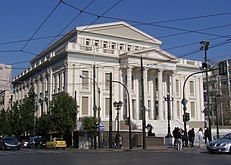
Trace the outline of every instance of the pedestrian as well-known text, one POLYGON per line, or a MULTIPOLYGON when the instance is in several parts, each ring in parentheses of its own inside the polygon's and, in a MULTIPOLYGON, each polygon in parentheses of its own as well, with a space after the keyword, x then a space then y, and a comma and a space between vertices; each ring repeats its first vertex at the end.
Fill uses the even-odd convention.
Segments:
POLYGON ((198 133, 197 132, 199 143, 199 147, 202 147, 203 133, 203 132, 202 128, 199 128, 198 133))
POLYGON ((209 131, 207 127, 206 126, 204 133, 205 144, 207 144, 207 143, 209 139, 209 131))
POLYGON ((121 149, 123 143, 123 139, 121 135, 120 134, 116 134, 115 141, 115 145, 117 146, 115 146, 117 149, 121 149))
POLYGON ((192 129, 188 131, 189 143, 190 141, 191 147, 194 147, 194 143, 195 135, 194 128, 192 128, 192 129))
POLYGON ((182 150, 182 136, 181 129, 177 128, 176 129, 176 136, 175 134, 176 140, 177 150, 182 150))
POLYGON ((176 139, 177 127, 175 127, 172 133, 174 138, 174 146, 176 146, 176 139))

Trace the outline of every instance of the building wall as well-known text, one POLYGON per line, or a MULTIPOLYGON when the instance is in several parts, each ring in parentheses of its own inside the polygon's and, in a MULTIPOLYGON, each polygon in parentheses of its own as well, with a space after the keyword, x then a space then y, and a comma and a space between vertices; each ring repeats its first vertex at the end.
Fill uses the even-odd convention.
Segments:
MULTIPOLYGON (((144 66, 144 83, 146 115, 147 123, 152 124, 157 135, 163 136, 167 130, 167 103, 164 99, 168 92, 174 101, 171 101, 171 125, 173 129, 176 126, 183 127, 182 118, 182 105, 180 104, 182 97, 182 84, 188 75, 198 70, 200 62, 183 59, 178 59, 174 56, 164 51, 160 47, 160 43, 152 39, 152 42, 138 41, 134 37, 140 38, 140 35, 145 38, 150 37, 137 30, 135 35, 130 38, 123 37, 119 37, 122 33, 117 36, 93 33, 94 29, 91 29, 91 33, 85 32, 80 33, 76 38, 72 36, 68 43, 68 39, 56 44, 60 46, 48 49, 45 55, 44 52, 41 58, 37 57, 34 61, 32 66, 23 72, 14 79, 14 101, 20 101, 25 97, 30 87, 33 86, 37 95, 37 106, 38 110, 36 115, 39 116, 46 112, 49 105, 49 101, 58 93, 63 91, 68 93, 74 98, 75 96, 79 106, 77 118, 93 115, 93 66, 96 65, 96 84, 100 91, 100 95, 96 88, 96 98, 97 108, 101 107, 101 118, 107 125, 109 117, 109 93, 108 76, 111 71, 114 81, 122 82, 127 88, 130 96, 130 105, 128 102, 127 94, 122 86, 117 83, 113 83, 113 102, 121 100, 123 104, 119 114, 120 121, 128 116, 128 108, 131 108, 131 118, 136 130, 141 130, 141 115, 140 102, 141 92, 140 63, 140 57, 142 54, 144 66), (85 73, 89 79, 83 79, 79 77, 85 73)), ((194 117, 190 119, 194 122, 203 123, 203 116, 201 112, 203 105, 203 96, 202 75, 197 75, 190 78, 186 86, 186 96, 189 101, 188 105, 188 112, 194 111, 194 117), (192 90, 190 96, 190 81, 192 90)), ((113 121, 115 121, 116 113, 113 106, 113 121)), ((135 33, 132 27, 130 33, 135 33)), ((113 33, 120 33, 120 31, 113 31, 113 33)))

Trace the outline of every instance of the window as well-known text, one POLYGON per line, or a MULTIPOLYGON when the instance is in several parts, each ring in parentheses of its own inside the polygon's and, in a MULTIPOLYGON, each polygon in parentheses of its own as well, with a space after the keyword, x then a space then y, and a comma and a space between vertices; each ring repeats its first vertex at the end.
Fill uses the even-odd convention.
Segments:
POLYGON ((178 96, 180 92, 179 87, 179 80, 176 80, 176 93, 178 96))
POLYGON ((127 50, 127 51, 131 51, 131 45, 128 45, 127 50))
POLYGON ((85 78, 82 78, 82 86, 83 88, 87 88, 88 90, 89 85, 89 81, 88 76, 89 78, 89 72, 87 71, 82 71, 82 76, 85 78))
POLYGON ((82 115, 88 115, 88 107, 89 109, 88 102, 88 97, 82 97, 82 115))
POLYGON ((95 47, 99 47, 99 40, 95 40, 95 47))
POLYGON ((124 45, 122 44, 120 44, 119 47, 120 50, 123 50, 124 45))
POLYGON ((115 47, 115 43, 112 43, 111 45, 111 49, 113 49, 114 51, 115 47))
POLYGON ((108 90, 109 88, 110 74, 111 73, 105 73, 105 89, 108 90))
POLYGON ((107 48, 107 42, 105 40, 103 43, 103 48, 107 48))
POLYGON ((191 102, 190 104, 191 110, 191 118, 195 118, 195 102, 191 102))
POLYGON ((86 45, 89 46, 90 44, 90 39, 86 39, 86 45))
POLYGON ((190 81, 190 96, 194 96, 194 82, 192 81, 190 81))
POLYGON ((110 99, 109 98, 105 98, 105 116, 109 116, 109 110, 110 106, 109 108, 110 103, 110 99))

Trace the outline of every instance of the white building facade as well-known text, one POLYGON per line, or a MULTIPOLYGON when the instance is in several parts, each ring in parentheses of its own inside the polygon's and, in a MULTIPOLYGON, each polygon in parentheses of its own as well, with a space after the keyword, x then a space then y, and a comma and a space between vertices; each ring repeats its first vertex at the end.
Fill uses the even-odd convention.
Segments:
MULTIPOLYGON (((14 79, 13 101, 22 101, 27 94, 32 85, 37 95, 36 101, 37 109, 36 114, 38 117, 47 112, 50 100, 59 92, 66 92, 74 98, 79 106, 77 118, 88 116, 93 116, 93 64, 96 68, 96 84, 100 91, 100 95, 96 93, 96 99, 97 107, 100 107, 101 119, 104 123, 106 130, 108 129, 109 113, 109 76, 111 71, 113 77, 113 81, 119 81, 127 87, 130 97, 130 105, 127 105, 127 98, 125 89, 119 83, 113 83, 113 101, 122 101, 123 105, 120 112, 121 130, 124 131, 128 129, 123 122, 124 117, 127 117, 128 106, 130 106, 131 112, 131 119, 135 130, 141 130, 141 110, 140 106, 141 90, 141 75, 140 58, 142 55, 144 67, 144 77, 143 77, 145 96, 146 117, 147 123, 152 125, 157 136, 163 136, 167 134, 167 103, 164 98, 169 93, 173 100, 170 107, 171 119, 171 129, 177 126, 183 127, 183 109, 181 104, 183 83, 189 74, 199 71, 200 62, 183 59, 178 58, 165 51, 160 48, 161 42, 151 36, 124 22, 116 22, 82 27, 78 27, 59 40, 37 56, 31 62, 31 67, 24 71, 14 79), (80 76, 88 77, 83 79, 80 76)), ((187 110, 190 113, 191 119, 187 124, 191 127, 202 127, 204 122, 204 116, 202 112, 204 107, 203 96, 203 82, 202 75, 194 75, 188 81, 186 85, 186 98, 188 99, 187 110)), ((113 106, 113 129, 116 128, 116 111, 113 106)))

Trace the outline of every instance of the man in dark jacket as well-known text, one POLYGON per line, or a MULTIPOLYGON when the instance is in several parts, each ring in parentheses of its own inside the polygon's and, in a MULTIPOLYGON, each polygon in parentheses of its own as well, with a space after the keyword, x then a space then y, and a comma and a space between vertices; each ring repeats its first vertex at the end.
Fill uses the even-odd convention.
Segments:
POLYGON ((192 129, 188 131, 189 143, 190 141, 191 147, 194 147, 194 143, 195 135, 194 128, 192 128, 192 129))

